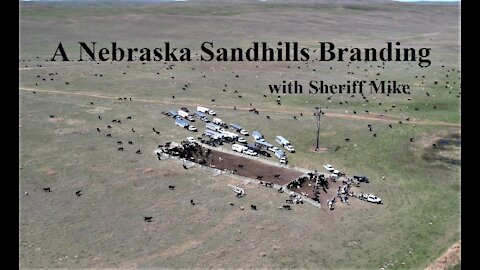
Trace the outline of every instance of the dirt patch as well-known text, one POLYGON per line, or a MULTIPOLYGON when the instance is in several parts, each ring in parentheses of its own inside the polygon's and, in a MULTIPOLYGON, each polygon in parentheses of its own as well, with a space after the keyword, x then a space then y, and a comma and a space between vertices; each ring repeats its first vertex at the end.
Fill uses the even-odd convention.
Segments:
POLYGON ((152 168, 145 168, 142 172, 146 174, 154 172, 154 169, 152 168))
POLYGON ((57 171, 52 168, 43 168, 45 169, 40 170, 44 173, 48 175, 52 176, 58 173, 57 172, 57 171))
POLYGON ((308 148, 309 152, 318 153, 323 153, 328 151, 329 149, 325 147, 319 147, 319 148, 317 151, 315 146, 312 146, 308 148))
POLYGON ((193 153, 193 161, 197 162, 205 162, 204 165, 216 168, 216 169, 233 171, 233 173, 242 176, 255 179, 259 176, 262 176, 261 180, 271 182, 280 185, 284 185, 304 174, 303 173, 267 164, 248 158, 212 150, 207 149, 197 145, 196 149, 193 153))
POLYGON ((87 122, 83 120, 73 119, 69 119, 65 121, 66 124, 71 125, 77 125, 84 124, 87 122))
POLYGON ((48 118, 48 119, 47 121, 51 123, 58 123, 64 121, 64 118, 60 118, 60 117, 58 118, 48 118))
POLYGON ((426 270, 431 270, 448 269, 454 266, 459 264, 461 261, 461 243, 460 241, 456 243, 451 247, 443 254, 432 264, 425 269, 426 270))

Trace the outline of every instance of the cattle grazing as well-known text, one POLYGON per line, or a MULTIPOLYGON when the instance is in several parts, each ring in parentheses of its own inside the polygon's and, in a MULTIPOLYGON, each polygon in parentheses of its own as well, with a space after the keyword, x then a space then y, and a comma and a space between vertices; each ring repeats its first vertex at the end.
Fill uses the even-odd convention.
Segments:
POLYGON ((293 116, 294 119, 297 120, 296 116, 293 116))
POLYGON ((133 142, 132 141, 128 141, 128 144, 133 145, 133 142))
POLYGON ((151 217, 144 217, 144 221, 147 222, 151 222, 153 217, 149 216, 151 217))
POLYGON ((280 174, 276 174, 275 173, 274 178, 279 178, 280 176, 280 174))
POLYGON ((127 119, 132 119, 131 116, 128 116, 127 119))
POLYGON ((135 131, 132 127, 132 132, 136 132, 135 131))
POLYGON ((116 141, 118 142, 116 143, 121 145, 122 143, 122 141, 116 141))
POLYGON ((256 179, 261 180, 263 179, 263 176, 257 176, 256 179))
POLYGON ((187 166, 183 164, 183 166, 182 164, 183 168, 187 170, 189 168, 187 166))
POLYGON ((100 129, 98 128, 95 129, 99 132, 100 132, 100 129))
POLYGON ((265 116, 268 118, 266 119, 270 119, 270 116, 269 115, 265 116))
POLYGON ((195 201, 194 203, 193 199, 190 200, 191 205, 195 205, 195 201))
POLYGON ((251 209, 253 210, 257 210, 257 209, 256 205, 251 205, 251 209))
POLYGON ((240 168, 243 168, 245 166, 241 164, 238 164, 239 169, 240 168))
POLYGON ((413 136, 412 138, 409 139, 411 143, 412 142, 414 141, 414 140, 413 136))
POLYGON ((92 102, 89 103, 92 105, 94 105, 94 103, 92 102))
POLYGON ((47 187, 49 188, 43 188, 43 191, 47 192, 51 192, 51 188, 47 187))
POLYGON ((77 191, 75 193, 76 196, 81 196, 82 194, 81 195, 81 190, 77 191))
POLYGON ((160 131, 155 131, 158 136, 160 133, 160 131))
POLYGON ((377 136, 376 132, 374 135, 373 133, 373 137, 377 137, 377 136))
POLYGON ((349 142, 351 140, 349 138, 345 138, 345 141, 349 142))
POLYGON ((431 147, 436 148, 436 144, 435 143, 431 145, 433 146, 431 147))
POLYGON ((107 128, 112 128, 112 126, 108 125, 107 128))
POLYGON ((387 125, 391 128, 393 128, 391 124, 387 125))
POLYGON ((121 147, 116 150, 120 151, 123 151, 124 149, 125 148, 121 147))
POLYGON ((175 186, 173 185, 169 185, 169 189, 171 190, 175 190, 175 186))
POLYGON ((99 114, 98 119, 102 120, 101 116, 99 114))
POLYGON ((136 153, 137 154, 141 154, 141 150, 137 150, 136 153))

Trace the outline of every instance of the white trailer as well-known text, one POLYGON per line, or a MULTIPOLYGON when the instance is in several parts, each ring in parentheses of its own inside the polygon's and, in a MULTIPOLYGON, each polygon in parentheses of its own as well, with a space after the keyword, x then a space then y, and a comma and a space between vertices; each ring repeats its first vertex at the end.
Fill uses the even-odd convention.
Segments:
POLYGON ((179 115, 184 118, 186 118, 190 115, 185 111, 181 110, 178 110, 178 115, 179 115))
POLYGON ((204 113, 208 113, 210 110, 209 108, 200 106, 197 106, 197 111, 204 113))
POLYGON ((247 147, 243 145, 237 144, 233 144, 232 146, 232 150, 240 153, 244 153, 242 152, 248 150, 248 147, 247 147))
POLYGON ((214 124, 222 125, 223 123, 223 121, 219 118, 213 118, 212 121, 214 124))

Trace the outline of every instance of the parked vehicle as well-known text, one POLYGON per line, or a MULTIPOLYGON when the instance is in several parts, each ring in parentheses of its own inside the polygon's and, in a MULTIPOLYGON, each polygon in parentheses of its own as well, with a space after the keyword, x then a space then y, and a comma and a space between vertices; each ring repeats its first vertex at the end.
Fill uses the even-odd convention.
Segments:
POLYGON ((263 150, 259 150, 258 153, 260 155, 266 156, 267 157, 271 157, 271 154, 268 152, 263 150))
POLYGON ((283 137, 281 136, 276 136, 276 137, 275 141, 279 144, 283 146, 289 145, 291 143, 283 137))
POLYGON ((238 137, 237 141, 240 143, 247 143, 247 140, 241 137, 238 137))
POLYGON ((333 172, 335 170, 331 164, 324 164, 323 167, 329 172, 333 172))
POLYGON ((197 130, 197 128, 193 126, 189 125, 188 128, 189 131, 193 131, 196 132, 197 130))
POLYGON ((214 131, 219 131, 223 128, 222 127, 217 125, 213 123, 206 123, 206 128, 214 131))
POLYGON ((364 176, 362 176, 354 175, 353 178, 354 179, 358 181, 359 182, 364 182, 369 183, 369 181, 368 177, 364 176))
POLYGON ((275 152, 280 149, 276 147, 270 147, 266 149, 273 152, 275 152))
POLYGON ((178 116, 178 113, 174 110, 170 110, 168 111, 169 115, 173 118, 177 118, 175 117, 178 116))
POLYGON ((221 125, 223 124, 223 121, 219 118, 213 118, 212 121, 214 124, 221 125))
POLYGON ((244 150, 243 153, 244 153, 251 156, 257 156, 258 154, 258 153, 250 149, 246 150, 244 150))
POLYGON ((369 202, 380 204, 382 204, 382 200, 374 195, 368 195, 367 200, 369 202))
POLYGON ((212 110, 208 109, 210 108, 199 106, 197 106, 197 111, 203 112, 204 113, 208 113, 210 115, 216 115, 216 112, 212 110))
POLYGON ((252 135, 255 140, 259 140, 263 139, 263 135, 258 131, 252 131, 252 135))
POLYGON ((237 144, 233 144, 232 146, 232 150, 237 152, 242 153, 247 150, 248 150, 248 147, 247 147, 243 145, 237 144))
POLYGON ((179 118, 178 117, 175 121, 175 124, 183 128, 188 128, 188 126, 189 126, 187 121, 183 119, 179 118))
POLYGON ((224 136, 225 137, 232 138, 230 139, 235 140, 239 137, 238 134, 232 132, 226 131, 228 130, 221 129, 220 131, 224 136))
POLYGON ((222 139, 223 137, 224 136, 220 133, 213 130, 207 129, 204 131, 204 135, 208 136, 214 139, 222 139))
POLYGON ((286 156, 284 152, 281 150, 279 149, 275 151, 275 156, 280 159, 285 158, 286 158, 286 156))
POLYGON ((248 136, 248 131, 244 129, 239 125, 231 123, 230 126, 231 129, 233 129, 243 135, 248 136))
POLYGON ((191 143, 196 143, 196 139, 195 141, 194 137, 187 137, 187 141, 191 143))
POLYGON ((288 151, 292 153, 296 152, 295 151, 295 148, 294 147, 290 145, 286 145, 284 148, 288 151))
POLYGON ((210 108, 199 106, 197 106, 197 111, 204 113, 208 113, 209 109, 210 108))
POLYGON ((256 146, 260 148, 267 149, 271 147, 273 147, 273 145, 269 143, 264 140, 256 140, 255 143, 256 146))

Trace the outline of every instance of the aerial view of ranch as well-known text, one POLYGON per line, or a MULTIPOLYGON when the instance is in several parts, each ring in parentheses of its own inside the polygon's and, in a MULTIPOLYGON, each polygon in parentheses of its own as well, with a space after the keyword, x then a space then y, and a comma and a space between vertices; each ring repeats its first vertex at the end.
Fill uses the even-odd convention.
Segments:
POLYGON ((264 269, 460 269, 461 133, 460 2, 402 2, 385 0, 199 1, 145 0, 141 1, 33 0, 19 2, 19 191, 19 268, 26 269, 49 268, 264 269))

